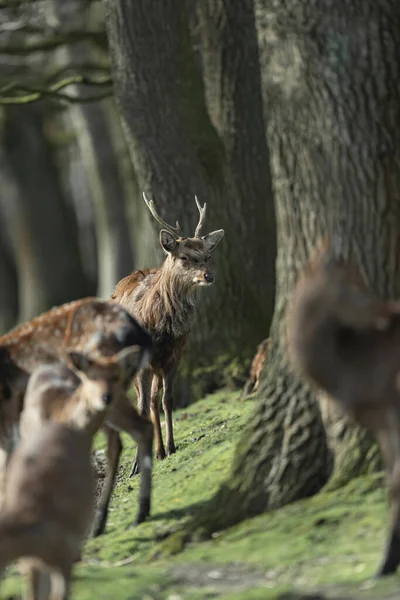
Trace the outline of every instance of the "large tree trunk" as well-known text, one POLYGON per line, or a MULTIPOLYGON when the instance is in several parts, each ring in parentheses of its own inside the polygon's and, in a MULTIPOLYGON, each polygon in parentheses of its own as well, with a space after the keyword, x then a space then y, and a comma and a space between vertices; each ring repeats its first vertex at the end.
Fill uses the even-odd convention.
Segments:
MULTIPOLYGON (((207 229, 223 227, 227 236, 215 252, 216 285, 200 294, 197 326, 191 341, 189 367, 209 362, 211 358, 221 354, 240 357, 250 356, 260 338, 260 332, 267 329, 270 316, 268 306, 255 297, 253 279, 261 276, 245 260, 241 241, 235 234, 235 226, 230 207, 240 206, 234 196, 235 191, 224 186, 224 148, 207 114, 201 77, 196 68, 188 30, 187 17, 184 7, 169 0, 160 3, 153 0, 140 0, 134 3, 124 0, 106 1, 106 20, 112 60, 115 89, 140 187, 153 195, 162 216, 171 223, 178 219, 187 235, 193 235, 197 214, 193 194, 198 195, 201 202, 207 201, 209 214, 207 229)), ((245 241, 257 252, 258 239, 245 241)), ((269 198, 267 188, 264 193, 265 203, 269 198)))
POLYGON ((9 177, 14 180, 15 193, 13 198, 3 196, 2 200, 10 231, 19 279, 19 320, 24 321, 53 306, 85 295, 87 291, 87 282, 83 273, 77 241, 77 228, 73 212, 66 202, 60 185, 50 146, 44 134, 45 122, 42 112, 34 106, 6 110, 2 145, 3 159, 9 164, 9 177))
MULTIPOLYGON (((276 228, 269 165, 269 154, 265 135, 258 44, 253 0, 245 0, 239 3, 235 0, 201 0, 196 3, 189 0, 187 9, 191 10, 191 31, 194 44, 199 37, 201 63, 208 111, 225 149, 224 176, 225 187, 231 199, 228 213, 234 229, 235 239, 241 241, 242 258, 251 272, 260 275, 248 279, 255 302, 261 303, 270 316, 268 327, 273 314, 276 247, 276 228), (257 245, 248 242, 257 239, 257 245)), ((260 328, 258 342, 267 336, 269 330, 260 328)))
MULTIPOLYGON (((275 196, 278 242, 276 307, 271 332, 272 343, 256 409, 238 444, 230 478, 197 521, 209 532, 232 524, 241 519, 315 493, 327 478, 332 464, 317 402, 308 389, 292 375, 285 353, 284 324, 286 305, 298 273, 320 235, 339 229, 346 237, 348 245, 373 288, 384 296, 400 296, 400 173, 399 169, 400 99, 400 22, 397 2, 327 1, 276 3, 258 0, 258 22, 263 80, 264 104, 269 108, 268 133, 275 196)), ((343 483, 346 475, 355 476, 377 462, 373 451, 360 456, 359 447, 371 450, 369 434, 359 428, 343 425, 341 437, 342 452, 337 455, 335 478, 343 483)))

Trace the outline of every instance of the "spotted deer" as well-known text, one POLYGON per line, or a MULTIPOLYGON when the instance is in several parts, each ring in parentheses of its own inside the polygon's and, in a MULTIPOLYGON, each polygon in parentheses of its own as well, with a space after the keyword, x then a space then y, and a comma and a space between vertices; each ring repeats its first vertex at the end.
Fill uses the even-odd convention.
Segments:
MULTIPOLYGON (((150 416, 154 426, 156 458, 161 459, 175 452, 172 417, 173 401, 173 389, 176 372, 187 343, 195 311, 196 292, 199 287, 211 285, 215 279, 210 267, 211 254, 225 234, 222 229, 214 231, 204 236, 200 235, 206 215, 206 204, 202 207, 195 196, 199 219, 193 237, 184 237, 178 221, 175 227, 168 225, 157 213, 153 202, 143 193, 144 200, 152 215, 162 228, 160 232, 160 243, 166 256, 165 260, 160 268, 139 270, 124 278, 118 283, 112 296, 112 300, 125 308, 152 335, 154 352, 149 366, 138 374, 135 381, 138 397, 138 412, 144 417, 150 416), (163 388, 162 404, 165 416, 166 438, 166 452, 163 442, 160 422, 158 393, 163 388)), ((140 471, 137 454, 131 469, 131 476, 140 471)))
MULTIPOLYGON (((42 600, 47 597, 56 600, 68 600, 70 596, 70 587, 73 564, 80 554, 83 541, 94 514, 95 490, 94 476, 90 458, 92 436, 88 431, 52 421, 46 421, 20 441, 11 456, 6 471, 3 506, 0 515, 0 571, 17 560, 28 578, 26 600, 42 600)), ((105 413, 106 405, 101 402, 93 406, 92 415, 97 422, 105 413)))
POLYGON ((374 295, 355 266, 343 259, 342 242, 338 235, 331 239, 326 238, 302 272, 289 301, 287 316, 287 332, 288 354, 292 363, 300 375, 324 392, 357 423, 375 432, 378 438, 388 474, 388 483, 391 500, 391 526, 386 548, 377 575, 384 575, 395 572, 400 562, 400 301, 385 301, 374 295))
MULTIPOLYGON (((17 426, 23 406, 23 400, 30 374, 39 366, 63 360, 66 351, 84 352, 93 358, 100 356, 111 356, 128 346, 136 346, 140 354, 143 365, 150 358, 152 346, 151 337, 121 306, 91 298, 85 298, 53 309, 18 327, 0 338, 0 446, 3 456, 3 465, 17 426)), ((103 494, 93 530, 94 536, 104 532, 107 519, 107 509, 111 492, 116 476, 122 446, 119 431, 126 431, 138 444, 140 459, 151 466, 153 435, 153 427, 149 420, 139 415, 122 389, 108 411, 107 421, 103 428, 106 434, 108 462, 107 469, 107 480, 112 482, 104 487, 103 494)), ((140 504, 136 522, 141 522, 148 516, 150 509, 150 489, 145 490, 151 480, 151 470, 146 469, 146 473, 141 483, 140 504)))

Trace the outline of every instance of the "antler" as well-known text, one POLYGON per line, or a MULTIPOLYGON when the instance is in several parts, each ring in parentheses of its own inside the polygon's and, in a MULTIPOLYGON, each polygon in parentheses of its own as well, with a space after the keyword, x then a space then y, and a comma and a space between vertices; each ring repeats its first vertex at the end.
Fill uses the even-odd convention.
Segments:
POLYGON ((156 211, 153 200, 149 200, 146 196, 144 192, 142 194, 145 202, 151 213, 157 222, 164 228, 172 234, 177 237, 182 237, 182 231, 178 221, 176 221, 176 228, 168 224, 160 217, 156 211))
POLYGON ((195 199, 197 207, 199 211, 200 215, 198 224, 195 230, 194 237, 199 237, 200 232, 205 220, 207 206, 205 202, 202 208, 195 194, 195 199))

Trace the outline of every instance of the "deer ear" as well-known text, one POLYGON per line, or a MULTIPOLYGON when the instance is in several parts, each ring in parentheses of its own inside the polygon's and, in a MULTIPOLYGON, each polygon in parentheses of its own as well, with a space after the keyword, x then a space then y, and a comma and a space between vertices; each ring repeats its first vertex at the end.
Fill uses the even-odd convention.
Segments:
POLYGON ((218 244, 220 242, 224 235, 224 230, 220 229, 212 232, 208 234, 202 238, 205 243, 206 247, 209 252, 213 251, 218 244))
POLYGON ((82 372, 86 372, 93 363, 86 354, 81 353, 73 351, 66 353, 69 359, 75 369, 82 372))
POLYGON ((133 378, 139 370, 147 364, 146 355, 146 351, 140 346, 132 346, 125 348, 118 353, 118 363, 120 367, 124 374, 124 378, 129 380, 133 378))
POLYGON ((174 251, 178 243, 176 238, 169 232, 168 231, 164 229, 160 231, 160 242, 162 247, 165 252, 170 253, 174 251))

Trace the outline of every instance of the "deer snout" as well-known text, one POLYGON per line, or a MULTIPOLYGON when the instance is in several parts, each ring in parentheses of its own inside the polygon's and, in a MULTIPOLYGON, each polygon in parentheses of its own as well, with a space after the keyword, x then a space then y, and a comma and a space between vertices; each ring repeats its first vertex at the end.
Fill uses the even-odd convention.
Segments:
POLYGON ((112 394, 109 392, 107 392, 103 394, 102 399, 104 405, 107 406, 111 403, 112 399, 112 394))
POLYGON ((205 280, 207 284, 209 284, 213 283, 214 279, 214 277, 213 273, 209 272, 205 272, 204 276, 204 280, 205 280))

